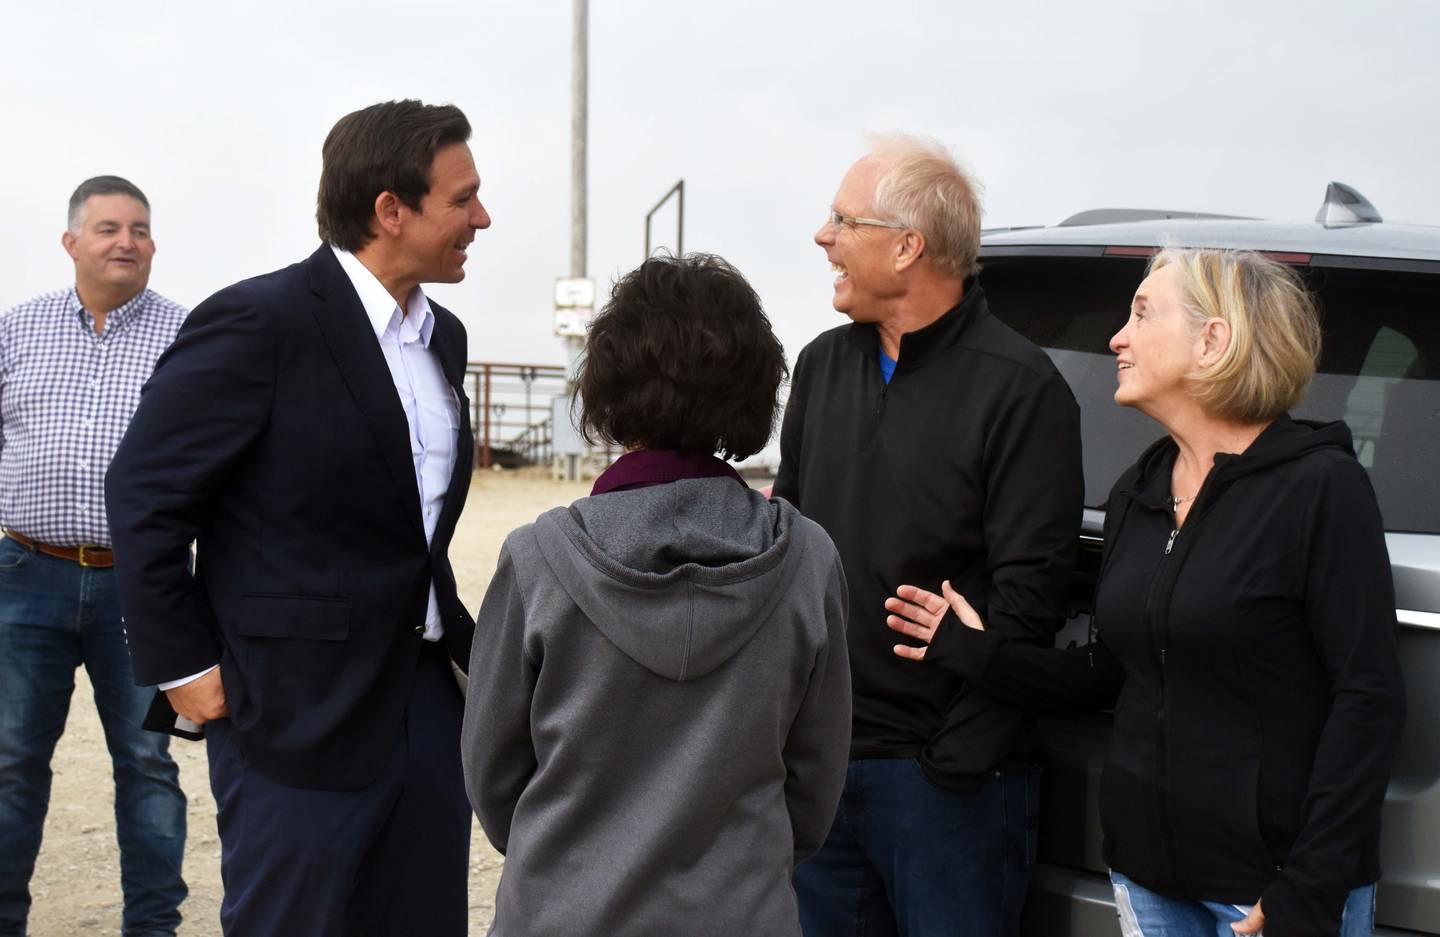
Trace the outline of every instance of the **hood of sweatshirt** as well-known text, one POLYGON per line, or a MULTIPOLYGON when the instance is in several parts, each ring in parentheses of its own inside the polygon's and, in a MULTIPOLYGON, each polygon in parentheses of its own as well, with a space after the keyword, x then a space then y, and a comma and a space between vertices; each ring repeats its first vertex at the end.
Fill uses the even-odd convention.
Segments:
POLYGON ((730 478, 700 478, 589 497, 540 516, 534 530, 544 558, 561 585, 597 629, 622 652, 652 672, 678 682, 700 678, 712 672, 739 651, 763 625, 784 592, 788 570, 798 557, 800 547, 792 534, 800 517, 788 502, 770 500, 730 478))
MULTIPOLYGON (((1354 457, 1351 430, 1343 421, 1325 422, 1293 419, 1287 415, 1281 415, 1268 426, 1242 454, 1217 453, 1211 473, 1204 486, 1209 500, 1213 500, 1222 489, 1241 477, 1298 459, 1317 450, 1334 449, 1354 457)), ((1170 475, 1178 450, 1174 441, 1167 435, 1150 446, 1137 462, 1134 479, 1125 492, 1149 507, 1168 509, 1170 475)))

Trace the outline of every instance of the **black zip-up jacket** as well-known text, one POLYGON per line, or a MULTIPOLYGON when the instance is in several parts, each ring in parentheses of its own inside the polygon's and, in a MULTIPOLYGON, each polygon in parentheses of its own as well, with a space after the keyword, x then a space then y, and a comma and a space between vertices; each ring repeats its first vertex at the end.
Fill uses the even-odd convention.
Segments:
POLYGON ((983 290, 971 279, 961 302, 932 324, 902 337, 897 367, 888 387, 878 366, 879 336, 873 324, 852 324, 823 333, 799 353, 781 435, 782 462, 773 490, 822 526, 838 547, 850 587, 851 607, 848 637, 854 692, 852 758, 916 757, 932 782, 953 789, 973 789, 991 770, 1034 762, 1034 744, 1024 711, 988 700, 950 670, 896 658, 891 647, 903 637, 887 628, 884 601, 905 583, 937 590, 947 577, 1006 637, 1050 646, 1063 617, 1084 499, 1078 409, 1070 390, 1045 353, 989 314, 983 290))
POLYGON ((984 692, 1011 703, 1050 707, 1115 705, 1115 720, 1099 797, 1106 859, 1112 867, 1155 891, 1174 896, 1241 904, 1262 900, 1267 937, 1336 935, 1347 892, 1377 880, 1380 812, 1406 708, 1397 655, 1393 588, 1382 523, 1370 480, 1353 455, 1348 427, 1280 417, 1242 455, 1219 455, 1182 528, 1175 530, 1168 497, 1177 447, 1168 437, 1153 445, 1116 484, 1108 505, 1101 576, 1096 593, 1095 642, 1066 651, 1017 647, 964 627, 948 615, 928 656, 982 682, 984 692))

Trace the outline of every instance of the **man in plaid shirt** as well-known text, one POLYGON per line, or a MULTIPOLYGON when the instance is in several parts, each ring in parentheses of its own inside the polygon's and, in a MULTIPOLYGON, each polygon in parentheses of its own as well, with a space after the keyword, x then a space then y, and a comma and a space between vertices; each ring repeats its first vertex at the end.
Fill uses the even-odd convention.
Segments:
POLYGON ((114 768, 115 806, 124 902, 122 933, 128 937, 174 934, 181 918, 177 908, 188 892, 180 874, 185 840, 185 798, 167 748, 169 736, 140 729, 155 690, 134 685, 120 617, 103 490, 105 473, 157 358, 172 341, 188 310, 146 288, 154 251, 148 200, 134 184, 113 175, 87 179, 72 195, 63 246, 75 263, 75 286, 36 297, 0 313, 0 523, 5 535, 0 541, 0 935, 24 935, 30 902, 29 888, 49 800, 52 752, 64 728, 77 665, 86 666, 114 768))

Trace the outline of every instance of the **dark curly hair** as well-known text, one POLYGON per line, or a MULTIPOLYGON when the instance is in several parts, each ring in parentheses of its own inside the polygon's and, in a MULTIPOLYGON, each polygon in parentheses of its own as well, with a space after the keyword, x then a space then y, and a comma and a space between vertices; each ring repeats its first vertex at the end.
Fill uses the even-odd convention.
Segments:
POLYGON ((778 387, 788 376, 783 350, 753 288, 737 270, 719 256, 695 253, 679 258, 657 255, 617 281, 610 300, 592 323, 578 374, 579 428, 587 442, 608 441, 630 448, 644 447, 743 459, 763 449, 775 427, 778 387))

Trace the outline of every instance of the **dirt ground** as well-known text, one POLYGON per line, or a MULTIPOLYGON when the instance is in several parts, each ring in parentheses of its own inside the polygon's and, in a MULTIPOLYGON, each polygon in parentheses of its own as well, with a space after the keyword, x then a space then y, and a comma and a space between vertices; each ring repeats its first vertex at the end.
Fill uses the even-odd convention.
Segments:
MULTIPOLYGON (((118 934, 122 904, 113 818, 113 787, 108 756, 84 670, 79 671, 68 724, 53 761, 55 777, 42 848, 31 885, 33 903, 28 927, 32 937, 118 934)), ((588 494, 588 482, 557 482, 535 470, 502 473, 477 472, 451 550, 461 598, 472 611, 479 608, 505 535, 545 510, 588 494)), ((182 907, 181 937, 208 937, 219 934, 218 913, 221 896, 219 865, 220 850, 203 744, 176 740, 171 744, 188 800, 188 838, 184 871, 191 893, 182 907)), ((490 923, 502 859, 487 844, 476 822, 470 864, 470 933, 482 935, 490 923)))

